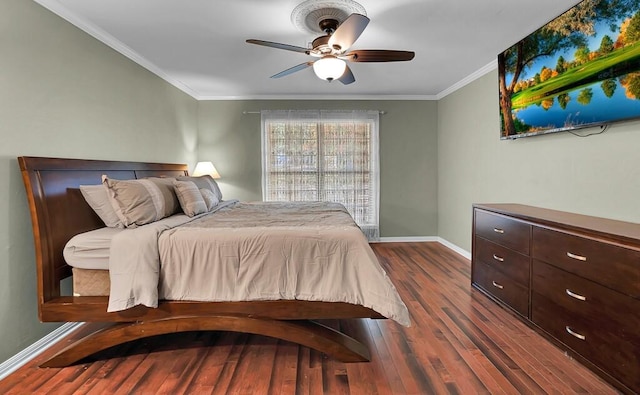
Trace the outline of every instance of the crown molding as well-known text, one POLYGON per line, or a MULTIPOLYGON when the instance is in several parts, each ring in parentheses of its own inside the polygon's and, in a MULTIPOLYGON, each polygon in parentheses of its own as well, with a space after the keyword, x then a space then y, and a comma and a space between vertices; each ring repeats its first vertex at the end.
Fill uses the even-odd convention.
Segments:
POLYGON ((436 95, 312 95, 258 95, 236 96, 201 95, 180 81, 170 76, 152 62, 147 59, 103 30, 72 12, 56 0, 33 0, 37 3, 121 54, 190 96, 199 101, 234 100, 397 100, 426 101, 437 101, 454 92, 497 68, 497 59, 488 64, 436 95))
POLYGON ((177 79, 171 77, 153 63, 103 30, 91 23, 85 19, 79 17, 57 1, 55 0, 33 0, 37 3, 93 37, 131 60, 161 78, 175 87, 194 98, 197 99, 197 93, 177 79))
POLYGON ((437 100, 437 97, 433 95, 312 95, 259 95, 237 96, 214 96, 202 95, 195 98, 201 101, 232 100, 377 100, 402 101, 400 100, 423 101, 437 100))
POLYGON ((497 58, 495 60, 484 66, 458 82, 446 89, 442 91, 436 95, 436 100, 439 100, 454 92, 479 78, 496 69, 497 69, 497 58))

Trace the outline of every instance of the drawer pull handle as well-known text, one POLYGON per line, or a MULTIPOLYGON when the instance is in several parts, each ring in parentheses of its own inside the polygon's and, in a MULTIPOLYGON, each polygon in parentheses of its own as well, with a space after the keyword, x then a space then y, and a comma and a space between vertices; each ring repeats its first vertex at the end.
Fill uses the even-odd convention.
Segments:
POLYGON ((496 281, 492 281, 492 285, 495 287, 499 289, 503 289, 504 287, 504 286, 500 284, 495 282, 496 281))
POLYGON ((497 254, 493 254, 493 259, 500 262, 504 262, 504 258, 496 255, 497 254))
POLYGON ((586 297, 575 293, 568 289, 566 289, 566 294, 573 298, 583 301, 586 301, 587 298, 586 297))
POLYGON ((581 340, 586 340, 586 336, 585 336, 574 331, 568 326, 565 327, 565 328, 568 333, 577 338, 581 340))
POLYGON ((567 256, 573 259, 575 259, 581 261, 587 261, 587 257, 579 255, 574 254, 570 252, 567 252, 567 256))
POLYGON ((505 230, 504 232, 504 229, 496 228, 492 229, 495 230, 493 231, 500 234, 504 234, 505 230))

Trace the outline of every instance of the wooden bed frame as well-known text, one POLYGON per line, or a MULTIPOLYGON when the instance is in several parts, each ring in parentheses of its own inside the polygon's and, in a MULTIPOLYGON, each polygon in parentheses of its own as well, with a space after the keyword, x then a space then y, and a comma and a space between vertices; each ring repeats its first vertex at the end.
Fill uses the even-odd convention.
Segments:
POLYGON ((60 281, 72 275, 71 268, 65 263, 62 251, 67 241, 76 234, 103 227, 103 223, 85 201, 80 192, 79 185, 99 184, 103 173, 114 179, 130 179, 154 176, 171 176, 188 175, 187 165, 179 164, 128 162, 32 157, 18 157, 30 209, 36 254, 38 309, 39 319, 43 322, 83 322, 104 323, 45 362, 42 367, 61 367, 70 365, 94 353, 125 342, 161 334, 190 331, 213 330, 232 331, 264 335, 290 341, 318 350, 344 362, 358 362, 369 361, 370 355, 366 346, 345 334, 311 320, 323 319, 370 318, 380 319, 385 318, 369 308, 340 302, 316 302, 292 300, 236 302, 212 302, 160 301, 157 309, 139 306, 120 312, 107 313, 108 297, 72 296, 61 296, 60 281))

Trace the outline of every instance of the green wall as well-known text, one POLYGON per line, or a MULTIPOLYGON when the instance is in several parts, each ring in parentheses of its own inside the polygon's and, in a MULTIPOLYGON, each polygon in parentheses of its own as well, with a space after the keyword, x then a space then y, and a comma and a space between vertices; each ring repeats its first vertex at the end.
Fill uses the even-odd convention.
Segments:
POLYGON ((1 0, 0 5, 0 180, 0 318, 0 362, 9 358, 54 329, 57 324, 42 324, 37 320, 35 261, 32 232, 27 202, 16 157, 21 155, 194 163, 197 140, 197 101, 33 2, 25 0, 1 0))
POLYGON ((211 160, 221 174, 220 185, 225 198, 235 198, 246 201, 261 200, 261 135, 260 114, 242 113, 271 109, 360 109, 386 111, 380 118, 380 179, 381 185, 380 208, 380 225, 381 237, 435 236, 437 231, 437 101, 394 101, 370 100, 354 101, 270 100, 266 101, 252 100, 238 101, 200 101, 198 127, 199 133, 198 160, 211 160))
MULTIPOLYGON (((513 140, 499 140, 499 127, 497 95, 497 71, 494 71, 438 101, 438 235, 470 252, 471 244, 471 207, 472 203, 513 202, 640 223, 640 209, 638 204, 640 197, 640 122, 630 122, 611 125, 603 134, 580 138, 566 132, 513 140)), ((582 130, 580 134, 599 132, 597 128, 582 130)))

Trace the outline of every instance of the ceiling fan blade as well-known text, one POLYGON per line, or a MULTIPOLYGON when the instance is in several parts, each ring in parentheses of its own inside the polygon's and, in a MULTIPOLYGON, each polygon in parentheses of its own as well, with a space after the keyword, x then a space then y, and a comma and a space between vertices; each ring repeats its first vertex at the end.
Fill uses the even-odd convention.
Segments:
POLYGON ((297 65, 271 76, 271 78, 280 78, 302 70, 307 68, 312 65, 313 65, 314 62, 306 62, 297 65))
POLYGON ((265 46, 280 49, 297 52, 308 54, 310 53, 309 49, 307 48, 285 44, 267 41, 254 39, 247 39, 246 42, 248 43, 265 46))
POLYGON ((409 61, 413 59, 415 55, 415 53, 411 51, 383 50, 356 50, 345 54, 340 57, 353 62, 384 62, 405 61, 409 61))
POLYGON ((355 83, 355 78, 350 68, 347 66, 343 75, 337 80, 346 85, 353 83, 354 81, 355 83))
POLYGON ((366 16, 355 13, 350 15, 347 19, 342 22, 331 36, 327 44, 338 51, 346 51, 360 36, 370 21, 366 16))

